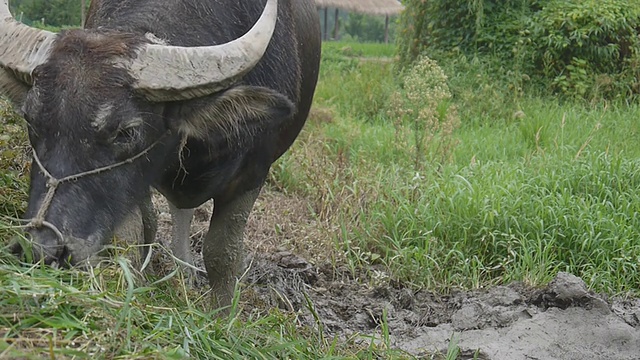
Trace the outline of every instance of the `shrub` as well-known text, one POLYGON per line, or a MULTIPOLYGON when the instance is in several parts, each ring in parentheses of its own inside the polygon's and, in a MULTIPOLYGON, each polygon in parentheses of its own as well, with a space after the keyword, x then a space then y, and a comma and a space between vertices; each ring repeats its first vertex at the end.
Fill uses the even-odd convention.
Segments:
POLYGON ((544 7, 533 16, 530 23, 531 49, 537 68, 546 78, 551 80, 556 90, 571 97, 584 97, 593 99, 626 96, 638 93, 638 84, 635 78, 635 69, 639 54, 640 44, 638 33, 640 26, 640 0, 596 0, 578 1, 554 0, 546 3, 544 7))
POLYGON ((406 9, 400 18, 398 33, 398 42, 401 65, 408 65, 413 61, 426 49, 437 49, 447 51, 461 52, 468 55, 478 53, 491 53, 511 60, 511 53, 514 45, 519 40, 527 18, 534 11, 539 8, 538 1, 532 0, 512 0, 508 1, 484 0, 435 0, 431 1, 415 0, 404 1, 406 9))
POLYGON ((594 101, 605 99, 628 99, 640 94, 640 39, 638 35, 640 28, 640 0, 514 0, 503 2, 492 0, 435 0, 431 1, 407 0, 407 9, 401 18, 398 41, 398 48, 401 67, 409 66, 421 54, 427 50, 431 56, 435 50, 457 56, 488 56, 500 60, 499 68, 507 68, 519 77, 529 77, 545 91, 549 89, 571 98, 583 98, 594 101))
MULTIPOLYGON (((349 13, 348 19, 345 24, 344 29, 345 33, 355 40, 366 42, 383 42, 385 35, 385 18, 382 16, 374 16, 363 14, 349 13)), ((395 35, 395 20, 391 17, 389 24, 389 38, 393 39, 395 35)))
POLYGON ((452 95, 447 85, 447 78, 442 69, 435 61, 423 55, 402 79, 402 87, 394 92, 391 96, 388 113, 394 120, 396 135, 396 146, 400 147, 401 151, 405 151, 407 143, 406 124, 413 138, 414 162, 415 172, 422 170, 426 154, 431 154, 430 160, 445 162, 450 158, 455 141, 452 136, 453 131, 459 126, 459 120, 455 106, 451 104, 452 95))

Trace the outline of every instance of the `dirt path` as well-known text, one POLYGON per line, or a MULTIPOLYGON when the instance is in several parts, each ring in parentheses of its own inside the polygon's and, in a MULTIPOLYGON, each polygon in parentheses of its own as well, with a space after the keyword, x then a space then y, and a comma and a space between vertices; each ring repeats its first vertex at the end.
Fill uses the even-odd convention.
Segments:
MULTIPOLYGON (((560 273, 552 283, 542 289, 532 289, 516 283, 479 291, 461 292, 446 296, 411 290, 388 281, 376 282, 364 275, 352 276, 349 271, 329 265, 341 255, 327 251, 331 242, 329 225, 315 221, 305 201, 266 189, 258 200, 247 229, 250 269, 245 280, 247 287, 243 294, 243 301, 248 311, 267 311, 274 306, 299 313, 300 323, 322 329, 328 336, 351 337, 361 335, 375 335, 382 340, 382 320, 386 318, 390 345, 417 357, 446 352, 450 338, 456 337, 464 359, 542 359, 640 359, 640 300, 610 299, 587 291, 584 282, 571 274, 560 273), (304 293, 311 299, 313 312, 308 305, 304 293), (319 316, 320 324, 315 320, 314 312, 319 316)), ((198 210, 192 231, 196 250, 207 227, 211 204, 198 210)), ((161 212, 159 241, 168 241, 169 216, 162 202, 157 203, 161 212)), ((362 342, 369 342, 369 338, 362 336, 362 342)))

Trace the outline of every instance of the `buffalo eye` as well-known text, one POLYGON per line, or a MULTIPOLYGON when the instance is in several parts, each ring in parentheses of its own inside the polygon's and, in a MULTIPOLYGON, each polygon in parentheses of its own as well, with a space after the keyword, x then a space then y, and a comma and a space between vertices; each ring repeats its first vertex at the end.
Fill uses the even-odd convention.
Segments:
POLYGON ((141 123, 132 123, 118 129, 112 141, 115 144, 119 144, 123 145, 130 144, 136 142, 140 138, 141 132, 141 123))

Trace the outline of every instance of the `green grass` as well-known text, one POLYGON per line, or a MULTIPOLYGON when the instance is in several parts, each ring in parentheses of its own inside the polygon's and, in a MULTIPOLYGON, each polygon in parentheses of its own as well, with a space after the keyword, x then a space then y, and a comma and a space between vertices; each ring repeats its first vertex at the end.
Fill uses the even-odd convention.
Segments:
POLYGON ((347 253, 353 269, 378 263, 387 266, 396 279, 443 292, 453 288, 472 288, 520 280, 536 285, 549 281, 558 271, 568 271, 584 278, 592 289, 615 294, 640 294, 640 276, 637 271, 640 258, 640 202, 637 193, 640 186, 640 149, 637 145, 639 107, 610 104, 588 107, 583 104, 561 103, 552 98, 514 93, 507 82, 476 84, 477 80, 491 77, 478 65, 465 64, 469 79, 460 79, 448 69, 454 100, 460 114, 461 125, 452 136, 457 143, 451 160, 443 162, 436 155, 438 135, 418 175, 412 161, 415 148, 411 137, 397 132, 396 121, 387 115, 388 96, 396 89, 390 64, 342 60, 329 57, 323 64, 323 74, 315 104, 332 109, 333 119, 313 120, 296 146, 275 168, 273 180, 314 200, 318 215, 339 223, 342 232, 335 242, 347 253))
POLYGON ((7 215, 15 217, 23 210, 26 204, 27 184, 27 176, 28 167, 26 143, 27 142, 25 128, 22 120, 15 115, 10 109, 9 103, 0 99, 0 215, 7 215))
MULTIPOLYGON (((398 87, 391 62, 361 60, 394 55, 389 45, 324 43, 322 66, 313 115, 294 147, 274 165, 269 181, 283 190, 308 198, 317 217, 340 229, 334 244, 354 271, 385 266, 393 279, 415 287, 447 292, 454 288, 473 288, 522 280, 535 286, 549 281, 559 271, 568 271, 582 277, 592 289, 613 294, 640 295, 640 194, 640 149, 637 145, 639 106, 571 104, 543 96, 526 95, 515 88, 520 80, 501 78, 495 81, 481 62, 454 59, 444 65, 461 123, 451 136, 457 143, 448 160, 439 156, 439 133, 425 150, 426 161, 416 170, 414 163, 415 144, 407 125, 389 116, 389 98, 398 87)), ((219 316, 208 307, 208 295, 186 289, 177 277, 161 279, 135 273, 124 258, 117 256, 92 271, 58 270, 19 263, 4 251, 0 253, 0 357, 49 358, 208 358, 303 359, 396 358, 401 356, 388 350, 388 330, 383 322, 380 345, 357 345, 347 340, 327 338, 316 329, 296 326, 296 315, 275 309, 264 312, 252 311, 251 304, 238 300, 230 316, 219 316)), ((21 122, 1 104, 1 133, 14 132, 0 140, 0 215, 14 216, 22 211, 26 197, 26 160, 21 122)), ((15 233, 0 220, 0 235, 6 240, 15 233)), ((456 356, 456 345, 452 341, 451 358, 456 356)))
MULTIPOLYGON (((326 214, 326 208, 339 208, 341 212, 334 215, 346 230, 339 241, 359 267, 373 257, 391 268, 397 278, 413 282, 416 286, 444 290, 454 287, 470 288, 517 280, 540 284, 550 280, 559 270, 572 272, 584 277, 594 289, 614 293, 638 293, 640 278, 635 270, 640 258, 639 214, 640 161, 623 157, 623 148, 615 153, 594 149, 593 144, 611 147, 609 142, 594 135, 591 145, 574 133, 575 142, 558 148, 554 143, 548 148, 523 145, 522 153, 497 153, 508 141, 502 136, 480 139, 491 152, 465 152, 463 142, 458 146, 456 158, 465 158, 462 163, 448 164, 439 169, 435 166, 416 177, 409 158, 393 146, 393 126, 350 124, 348 119, 316 127, 301 146, 315 148, 304 152, 321 155, 324 159, 295 158, 296 151, 284 159, 280 171, 295 174, 297 180, 285 185, 317 200, 318 214, 326 214)), ((517 131, 511 144, 524 144, 522 133, 517 131)), ((461 129, 461 138, 473 135, 461 129)), ((478 144, 469 140, 469 149, 478 144)))
POLYGON ((174 272, 161 280, 137 273, 126 258, 117 256, 88 271, 52 269, 41 265, 23 266, 2 252, 0 260, 0 358, 111 359, 177 359, 188 358, 211 359, 317 359, 374 358, 392 353, 372 343, 368 346, 355 345, 350 341, 331 339, 312 329, 298 326, 297 315, 273 309, 264 313, 254 312, 237 298, 230 315, 223 316, 208 307, 212 300, 206 293, 188 289, 174 272))
POLYGON ((336 41, 329 41, 327 42, 323 42, 323 51, 340 52, 346 56, 369 57, 377 58, 384 57, 391 57, 395 56, 396 50, 394 44, 374 43, 350 42, 336 41))
POLYGON ((337 43, 324 43, 323 50, 322 66, 320 72, 320 85, 316 88, 315 103, 316 107, 336 109, 342 114, 349 114, 360 119, 376 121, 384 118, 385 106, 391 92, 395 87, 393 76, 393 63, 388 61, 379 62, 374 60, 370 66, 368 61, 363 61, 357 57, 344 55, 337 43))

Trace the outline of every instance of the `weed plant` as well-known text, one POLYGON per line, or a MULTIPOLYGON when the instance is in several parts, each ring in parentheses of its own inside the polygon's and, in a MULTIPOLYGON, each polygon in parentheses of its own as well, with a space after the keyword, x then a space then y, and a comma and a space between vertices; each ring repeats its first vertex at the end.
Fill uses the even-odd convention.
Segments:
POLYGON ((452 137, 452 133, 460 125, 456 107, 451 105, 452 96, 447 85, 447 77, 435 61, 425 56, 419 59, 413 67, 402 77, 401 86, 392 94, 387 114, 393 119, 396 137, 395 142, 400 151, 405 151, 409 148, 413 148, 414 168, 416 172, 422 171, 426 162, 425 155, 431 160, 442 163, 449 160, 456 142, 452 137), (413 146, 409 146, 404 140, 408 137, 405 133, 408 129, 412 134, 413 146))

